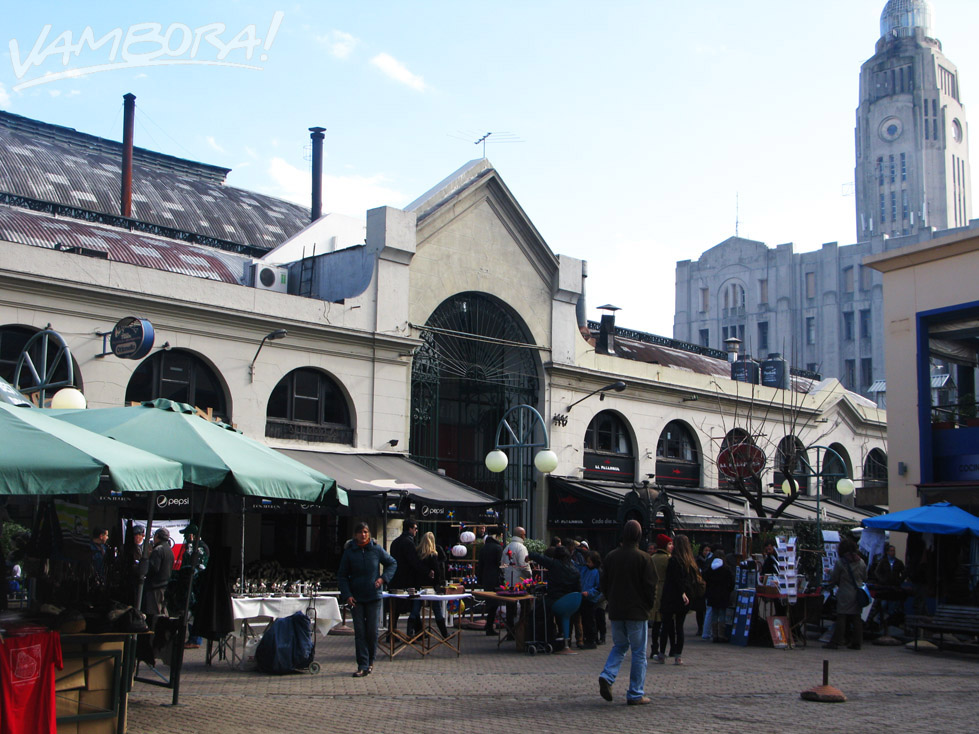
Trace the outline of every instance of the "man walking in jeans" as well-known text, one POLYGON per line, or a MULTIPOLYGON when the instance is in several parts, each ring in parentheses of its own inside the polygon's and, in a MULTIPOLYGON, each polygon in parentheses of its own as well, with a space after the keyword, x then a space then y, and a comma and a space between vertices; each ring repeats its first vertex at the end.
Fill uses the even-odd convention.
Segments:
POLYGON ((625 702, 630 705, 644 705, 652 701, 643 694, 646 671, 647 620, 655 598, 656 577, 650 556, 637 547, 643 530, 637 520, 629 520, 625 525, 620 547, 608 554, 604 562, 601 589, 607 599, 607 611, 611 624, 613 645, 599 680, 600 695, 607 701, 613 700, 612 688, 627 651, 631 649, 630 680, 625 702))

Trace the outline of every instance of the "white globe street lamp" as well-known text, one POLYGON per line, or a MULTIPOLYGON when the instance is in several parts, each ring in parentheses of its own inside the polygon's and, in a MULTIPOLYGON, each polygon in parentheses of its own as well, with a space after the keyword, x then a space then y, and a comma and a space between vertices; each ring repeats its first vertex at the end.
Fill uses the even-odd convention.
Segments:
POLYGON ((508 464, 508 458, 505 452, 499 449, 495 449, 487 454, 485 460, 485 464, 488 470, 494 473, 499 473, 505 470, 508 464))

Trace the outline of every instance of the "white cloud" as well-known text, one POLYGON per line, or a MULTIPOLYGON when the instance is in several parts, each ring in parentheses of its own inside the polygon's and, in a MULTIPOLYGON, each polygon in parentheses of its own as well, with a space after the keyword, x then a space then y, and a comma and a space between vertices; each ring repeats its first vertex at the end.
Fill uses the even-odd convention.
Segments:
POLYGON ((48 92, 51 97, 55 98, 61 95, 61 91, 56 89, 51 89, 53 90, 48 90, 48 92))
POLYGON ((10 105, 11 99, 3 83, 0 81, 0 109, 8 109, 10 105))
POLYGON ((359 39, 348 33, 342 31, 334 30, 327 36, 321 36, 316 39, 326 45, 332 55, 339 59, 347 59, 359 43, 359 39))
POLYGON ((253 149, 248 146, 244 146, 244 150, 249 157, 253 159, 258 159, 258 155, 253 149))
POLYGON ((388 77, 417 91, 425 91, 426 85, 422 77, 414 74, 408 70, 404 64, 388 54, 381 53, 371 59, 370 63, 377 68, 388 77))
POLYGON ((69 91, 68 96, 71 97, 77 96, 81 94, 81 90, 75 89, 69 91))
MULTIPOLYGON (((383 175, 365 176, 337 176, 325 174, 323 180, 323 208, 325 212, 338 213, 356 217, 363 217, 368 209, 386 205, 403 206, 410 200, 406 195, 386 185, 387 180, 383 175)), ((309 207, 310 202, 311 176, 308 170, 297 168, 281 158, 274 158, 270 161, 268 171, 272 185, 268 193, 309 207)))
POLYGON ((220 153, 224 153, 225 151, 217 142, 213 136, 207 136, 205 139, 208 145, 215 151, 220 153))

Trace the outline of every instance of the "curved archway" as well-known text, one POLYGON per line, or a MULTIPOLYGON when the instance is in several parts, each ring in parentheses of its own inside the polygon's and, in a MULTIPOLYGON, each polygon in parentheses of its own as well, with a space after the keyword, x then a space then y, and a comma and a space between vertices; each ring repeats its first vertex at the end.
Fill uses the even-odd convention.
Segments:
MULTIPOLYGON (((34 327, 14 324, 0 326, 0 377, 13 385, 14 381, 16 365, 28 341, 42 330, 34 327)), ((53 374, 50 375, 51 381, 62 381, 68 378, 67 362, 57 363, 58 355, 50 350, 46 356, 46 366, 49 370, 53 368, 53 374)), ((84 391, 83 380, 76 358, 72 356, 72 369, 74 386, 84 391)), ((35 365, 40 365, 42 358, 42 346, 36 342, 28 349, 31 359, 35 365)))
POLYGON ((598 413, 590 422, 585 433, 583 448, 584 473, 583 478, 619 481, 632 483, 635 478, 635 452, 631 429, 622 416, 610 409, 598 413))
MULTIPOLYGON (((494 448, 499 421, 510 408, 522 404, 538 407, 541 362, 526 324, 507 305, 484 293, 466 292, 452 296, 441 303, 428 319, 421 335, 423 344, 414 357, 412 368, 410 433, 409 448, 412 458, 434 470, 441 469, 449 476, 498 497, 528 497, 528 506, 521 513, 525 518, 533 517, 534 495, 531 485, 536 475, 530 450, 510 450, 508 470, 499 475, 490 473, 483 464, 486 454, 494 448)), ((514 522, 518 516, 515 512, 507 521, 514 522)))
POLYGON ((210 411, 214 417, 227 423, 231 423, 231 407, 227 389, 219 373, 199 355, 187 349, 160 350, 143 360, 133 373, 128 383, 125 398, 126 403, 164 398, 192 405, 205 412, 210 411))
POLYGON ((301 440, 311 442, 325 442, 352 445, 354 436, 351 413, 346 395, 340 384, 327 374, 314 368, 297 368, 283 377, 272 391, 267 405, 265 433, 266 437, 301 440))
POLYGON ((786 469, 798 485, 800 494, 806 495, 810 494, 810 476, 811 472, 808 454, 804 445, 799 438, 793 435, 787 435, 781 439, 777 447, 773 465, 773 481, 776 486, 776 491, 780 488, 786 477, 786 469))
POLYGON ((675 420, 668 423, 660 434, 657 443, 655 473, 655 479, 658 484, 689 487, 700 487, 702 472, 701 455, 695 435, 686 422, 675 420))

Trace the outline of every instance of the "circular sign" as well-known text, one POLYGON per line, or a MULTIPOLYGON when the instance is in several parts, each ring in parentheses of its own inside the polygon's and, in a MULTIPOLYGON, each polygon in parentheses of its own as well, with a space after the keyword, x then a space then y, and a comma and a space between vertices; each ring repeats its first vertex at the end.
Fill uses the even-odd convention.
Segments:
POLYGON ((728 478, 737 479, 746 479, 760 474, 765 467, 766 459, 764 452, 754 444, 742 443, 723 449, 718 456, 717 464, 719 472, 728 478))
POLYGON ((152 348, 155 336, 153 326, 148 320, 135 317, 127 317, 120 320, 113 328, 109 340, 112 353, 118 357, 128 359, 141 359, 147 355, 152 348))

